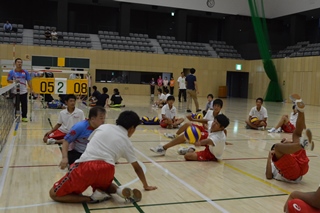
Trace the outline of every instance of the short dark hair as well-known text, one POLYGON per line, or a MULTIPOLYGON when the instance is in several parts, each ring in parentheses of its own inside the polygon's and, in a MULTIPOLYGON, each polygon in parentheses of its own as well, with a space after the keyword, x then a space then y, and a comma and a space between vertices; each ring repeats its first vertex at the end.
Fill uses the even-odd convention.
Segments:
POLYGON ((167 101, 173 100, 174 101, 175 101, 175 97, 171 95, 169 97, 168 95, 167 101))
POLYGON ((256 102, 260 100, 261 102, 262 103, 263 103, 263 99, 260 97, 256 99, 256 102))
POLYGON ((23 61, 22 60, 21 58, 16 58, 14 62, 15 63, 19 60, 23 61))
POLYGON ((167 93, 169 93, 169 89, 168 88, 164 88, 164 92, 167 93))
POLYGON ((158 90, 158 92, 162 93, 162 89, 160 88, 156 89, 158 90))
POLYGON ((190 71, 191 74, 193 74, 197 71, 193 68, 191 68, 190 71))
POLYGON ((123 127, 128 130, 128 129, 132 127, 136 128, 140 123, 141 125, 141 121, 138 115, 138 114, 133 111, 123 111, 119 116, 117 120, 116 121, 116 125, 122 126, 123 127))
POLYGON ((97 90, 97 87, 95 86, 91 87, 95 90, 97 90))
POLYGON ((120 93, 118 89, 117 88, 113 88, 115 89, 113 90, 115 94, 119 95, 120 93))
POLYGON ((95 106, 89 110, 89 119, 94 118, 92 117, 97 117, 99 113, 106 114, 106 109, 103 107, 99 106, 95 106))
POLYGON ((213 106, 215 105, 219 105, 222 109, 223 105, 223 101, 220 99, 215 99, 213 102, 213 106))
POLYGON ((103 93, 107 93, 108 92, 108 88, 107 87, 103 87, 102 91, 103 89, 103 93))
POLYGON ((294 105, 293 104, 292 109, 295 110, 296 106, 294 105))
POLYGON ((222 127, 226 128, 229 124, 229 118, 227 118, 224 114, 220 114, 215 117, 215 118, 220 125, 220 127, 222 127))
POLYGON ((71 99, 77 100, 76 96, 73 94, 68 94, 67 96, 66 94, 65 101, 65 102, 69 101, 71 99))
POLYGON ((210 97, 213 99, 214 98, 213 94, 209 94, 208 93, 207 98, 210 97))

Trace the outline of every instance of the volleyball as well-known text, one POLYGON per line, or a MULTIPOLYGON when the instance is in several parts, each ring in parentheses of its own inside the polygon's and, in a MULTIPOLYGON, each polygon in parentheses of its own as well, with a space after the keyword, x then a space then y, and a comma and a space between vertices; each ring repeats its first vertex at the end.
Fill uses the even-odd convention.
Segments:
POLYGON ((157 123, 161 121, 159 119, 156 115, 153 119, 153 122, 157 123))
POLYGON ((196 117, 198 119, 202 119, 203 117, 203 115, 201 114, 197 114, 196 117))
POLYGON ((197 115, 198 114, 192 113, 191 116, 194 120, 195 119, 197 115))
POLYGON ((149 121, 149 117, 145 116, 144 116, 140 119, 144 122, 148 122, 149 121))
POLYGON ((256 117, 252 117, 250 121, 252 123, 256 122, 257 120, 258 122, 258 118, 256 117))
POLYGON ((200 140, 201 136, 201 131, 195 126, 190 126, 185 130, 184 134, 185 138, 190 144, 194 144, 196 142, 200 140))

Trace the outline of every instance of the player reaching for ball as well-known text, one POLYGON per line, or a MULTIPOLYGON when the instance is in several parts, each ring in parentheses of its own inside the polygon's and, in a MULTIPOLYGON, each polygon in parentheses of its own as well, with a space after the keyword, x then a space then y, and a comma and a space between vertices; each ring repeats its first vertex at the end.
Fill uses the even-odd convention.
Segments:
MULTIPOLYGON (((184 153, 179 154, 185 154, 185 159, 191 161, 214 161, 221 160, 223 152, 225 148, 226 142, 226 136, 224 130, 229 124, 229 120, 224 114, 220 114, 215 117, 213 121, 207 121, 209 135, 205 135, 201 134, 200 142, 195 142, 195 146, 205 146, 205 150, 197 152, 195 152, 195 148, 192 146, 186 149, 184 153)), ((186 139, 184 135, 180 135, 165 145, 164 146, 160 145, 156 147, 150 148, 150 150, 156 153, 161 155, 165 155, 166 150, 171 147, 184 143, 186 139)), ((193 134, 191 133, 185 133, 188 134, 193 134)))
POLYGON ((188 120, 195 122, 202 123, 202 125, 199 125, 191 123, 192 122, 186 123, 180 127, 176 133, 177 134, 164 133, 165 136, 173 139, 180 136, 180 134, 184 132, 189 126, 195 126, 200 129, 202 135, 201 139, 206 139, 208 135, 208 129, 207 122, 209 121, 213 121, 216 116, 220 114, 222 114, 221 110, 223 106, 223 101, 220 99, 216 99, 213 103, 213 110, 208 110, 207 113, 203 119, 199 119, 191 114, 187 116, 188 120))

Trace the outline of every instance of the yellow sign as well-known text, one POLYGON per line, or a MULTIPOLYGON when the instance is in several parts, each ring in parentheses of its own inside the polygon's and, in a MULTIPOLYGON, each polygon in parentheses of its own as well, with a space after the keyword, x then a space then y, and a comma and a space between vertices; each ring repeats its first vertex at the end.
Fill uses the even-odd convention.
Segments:
POLYGON ((1 81, 1 86, 4 87, 8 85, 9 83, 7 81, 7 76, 2 76, 1 81))
POLYGON ((69 94, 82 95, 86 95, 88 92, 88 80, 86 79, 80 79, 68 80, 65 78, 33 78, 32 80, 32 84, 33 90, 35 93, 46 94, 69 94))

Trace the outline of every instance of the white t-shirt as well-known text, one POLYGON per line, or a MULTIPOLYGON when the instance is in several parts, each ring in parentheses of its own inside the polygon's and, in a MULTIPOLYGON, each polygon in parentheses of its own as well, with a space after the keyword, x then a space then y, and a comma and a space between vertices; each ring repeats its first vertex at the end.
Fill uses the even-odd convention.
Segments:
POLYGON ((79 159, 75 162, 84 162, 96 160, 102 160, 110 164, 114 165, 120 158, 124 158, 130 163, 136 162, 137 160, 134 152, 134 148, 132 143, 129 139, 127 130, 121 126, 110 124, 104 124, 99 127, 91 134, 89 138, 89 142, 86 149, 79 159))
POLYGON ((177 81, 178 81, 179 85, 179 89, 186 89, 185 78, 187 77, 182 77, 180 76, 177 81))
POLYGON ((172 95, 168 93, 168 94, 165 95, 165 99, 166 101, 168 97, 172 95))
POLYGON ((73 112, 71 113, 69 113, 67 109, 65 109, 61 111, 60 112, 57 123, 62 125, 59 128, 60 131, 64 133, 68 133, 72 126, 80 121, 84 120, 85 118, 83 111, 81 109, 75 108, 73 112))
POLYGON ((167 80, 163 80, 163 86, 167 87, 168 86, 168 82, 170 81, 167 80))
MULTIPOLYGON (((212 140, 214 145, 215 146, 209 145, 209 149, 212 154, 219 160, 223 159, 222 158, 223 153, 225 149, 226 143, 226 136, 224 132, 223 131, 219 131, 217 132, 213 132, 209 134, 208 139, 212 140)), ((211 121, 211 126, 213 122, 214 121, 211 121)), ((208 121, 208 125, 209 127, 209 123, 208 121)))
POLYGON ((271 162, 272 170, 273 178, 277 180, 291 183, 298 183, 302 180, 302 176, 301 176, 295 180, 293 181, 294 180, 289 180, 284 177, 280 174, 278 170, 275 166, 273 162, 271 162))
POLYGON ((261 106, 260 112, 259 110, 258 112, 257 107, 252 107, 252 108, 249 113, 249 116, 256 117, 260 120, 263 120, 268 117, 267 111, 265 107, 261 106))
POLYGON ((296 126, 297 116, 298 118, 298 113, 294 114, 293 111, 290 115, 290 123, 294 125, 295 126, 296 126))
POLYGON ((166 96, 162 93, 158 95, 158 99, 161 100, 166 100, 166 96))
POLYGON ((176 109, 173 105, 171 109, 170 109, 168 104, 167 104, 163 106, 161 110, 161 115, 165 115, 167 118, 172 119, 176 116, 176 109))
MULTIPOLYGON (((212 121, 216 118, 213 116, 213 110, 208 110, 206 114, 203 118, 204 119, 206 119, 210 121, 212 121)), ((219 113, 220 114, 222 114, 221 110, 219 113)))

